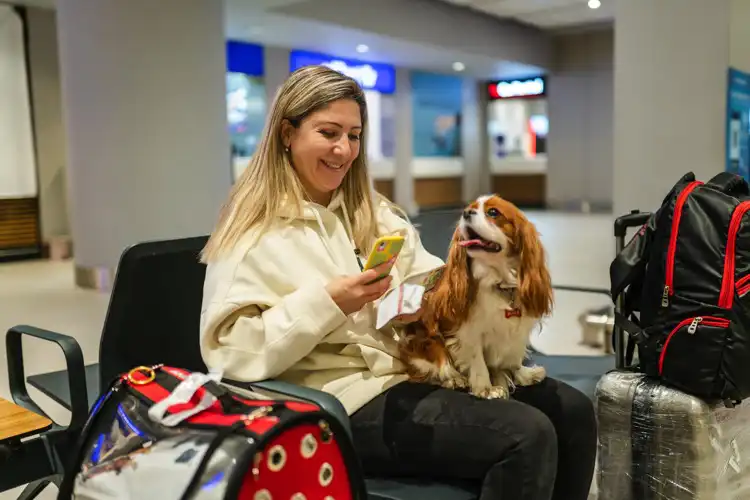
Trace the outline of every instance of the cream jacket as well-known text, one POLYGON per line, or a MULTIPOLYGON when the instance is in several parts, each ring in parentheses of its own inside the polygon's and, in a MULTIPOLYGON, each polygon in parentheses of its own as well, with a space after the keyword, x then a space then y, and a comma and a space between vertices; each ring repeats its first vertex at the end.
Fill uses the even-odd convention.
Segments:
MULTIPOLYGON (((325 391, 337 397, 351 414, 386 389, 406 379, 404 366, 397 358, 398 327, 387 325, 380 330, 374 329, 378 303, 373 303, 346 317, 324 288, 333 278, 361 273, 352 238, 349 218, 339 196, 327 207, 307 202, 301 218, 289 218, 279 227, 268 232, 258 239, 249 234, 222 261, 209 264, 207 268, 201 317, 201 353, 208 368, 222 369, 225 377, 243 381, 257 381, 273 378, 325 391)), ((377 208, 380 235, 400 231, 406 235, 406 243, 392 271, 392 288, 405 280, 416 279, 444 263, 424 249, 414 228, 382 202, 377 208)))

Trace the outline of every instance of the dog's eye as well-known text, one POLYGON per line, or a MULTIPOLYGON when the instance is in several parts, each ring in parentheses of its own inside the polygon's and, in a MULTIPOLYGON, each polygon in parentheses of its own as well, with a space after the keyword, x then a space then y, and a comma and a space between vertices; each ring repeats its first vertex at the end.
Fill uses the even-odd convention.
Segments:
POLYGON ((498 209, 494 208, 489 208, 486 213, 488 214, 486 215, 492 218, 495 218, 500 215, 500 213, 498 209))

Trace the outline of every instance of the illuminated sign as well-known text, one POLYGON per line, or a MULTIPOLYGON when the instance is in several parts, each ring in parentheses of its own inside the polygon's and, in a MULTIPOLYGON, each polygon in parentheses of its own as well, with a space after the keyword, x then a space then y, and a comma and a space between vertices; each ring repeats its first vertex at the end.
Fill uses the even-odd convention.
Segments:
POLYGON ((488 83, 488 95, 491 100, 503 99, 520 98, 537 97, 546 95, 546 81, 545 77, 537 77, 535 78, 525 79, 505 80, 488 83))
POLYGON ((341 58, 333 56, 302 51, 291 51, 290 56, 290 70, 294 71, 302 67, 312 65, 320 65, 328 67, 345 75, 357 81, 364 90, 374 90, 386 94, 395 93, 395 67, 385 64, 360 61, 341 58))

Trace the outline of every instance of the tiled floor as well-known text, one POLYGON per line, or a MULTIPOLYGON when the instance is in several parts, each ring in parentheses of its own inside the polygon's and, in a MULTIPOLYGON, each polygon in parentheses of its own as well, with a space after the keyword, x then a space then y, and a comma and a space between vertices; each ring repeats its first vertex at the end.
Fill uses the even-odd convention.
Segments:
MULTIPOLYGON (((0 264, 0 332, 4 332, 14 324, 28 324, 61 332, 74 336, 81 345, 87 363, 97 360, 99 335, 108 302, 107 294, 76 289, 73 284, 73 267, 71 262, 34 261, 18 263, 0 264)), ((531 219, 537 224, 548 252, 553 283, 599 287, 608 287, 608 267, 614 251, 611 217, 607 215, 588 215, 548 212, 530 212, 531 219)), ((600 354, 597 350, 579 345, 581 336, 577 318, 582 311, 609 303, 605 296, 560 291, 556 296, 556 310, 534 341, 535 348, 550 354, 600 354)), ((24 360, 28 374, 64 368, 63 357, 55 346, 29 340, 26 344, 24 360)), ((434 227, 450 228, 456 214, 431 214, 419 219, 425 230, 434 227)), ((38 399, 53 418, 66 423, 67 416, 64 410, 32 389, 32 396, 38 399)), ((425 237, 425 245, 432 251, 442 254, 446 241, 434 234, 425 237)), ((5 369, 0 369, 0 396, 9 398, 7 374, 5 369)), ((0 500, 9 500, 17 496, 19 491, 0 493, 0 500)), ((49 487, 40 498, 46 499, 55 498, 56 489, 49 487)), ((0 341, 0 352, 5 363, 5 343, 0 341)))

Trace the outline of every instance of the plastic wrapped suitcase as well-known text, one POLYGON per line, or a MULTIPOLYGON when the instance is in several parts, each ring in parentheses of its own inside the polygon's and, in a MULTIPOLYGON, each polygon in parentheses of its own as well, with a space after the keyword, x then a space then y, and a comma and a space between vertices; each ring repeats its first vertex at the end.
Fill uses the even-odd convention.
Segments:
MULTIPOLYGON (((727 408, 720 402, 713 404, 661 384, 656 380, 631 370, 626 366, 624 332, 615 326, 613 333, 617 368, 603 376, 596 388, 596 402, 599 430, 597 480, 599 500, 750 500, 750 402, 746 401, 733 408, 727 408)), ((617 220, 614 226, 618 252, 623 248, 626 228, 644 224, 649 214, 631 214, 617 220)))

